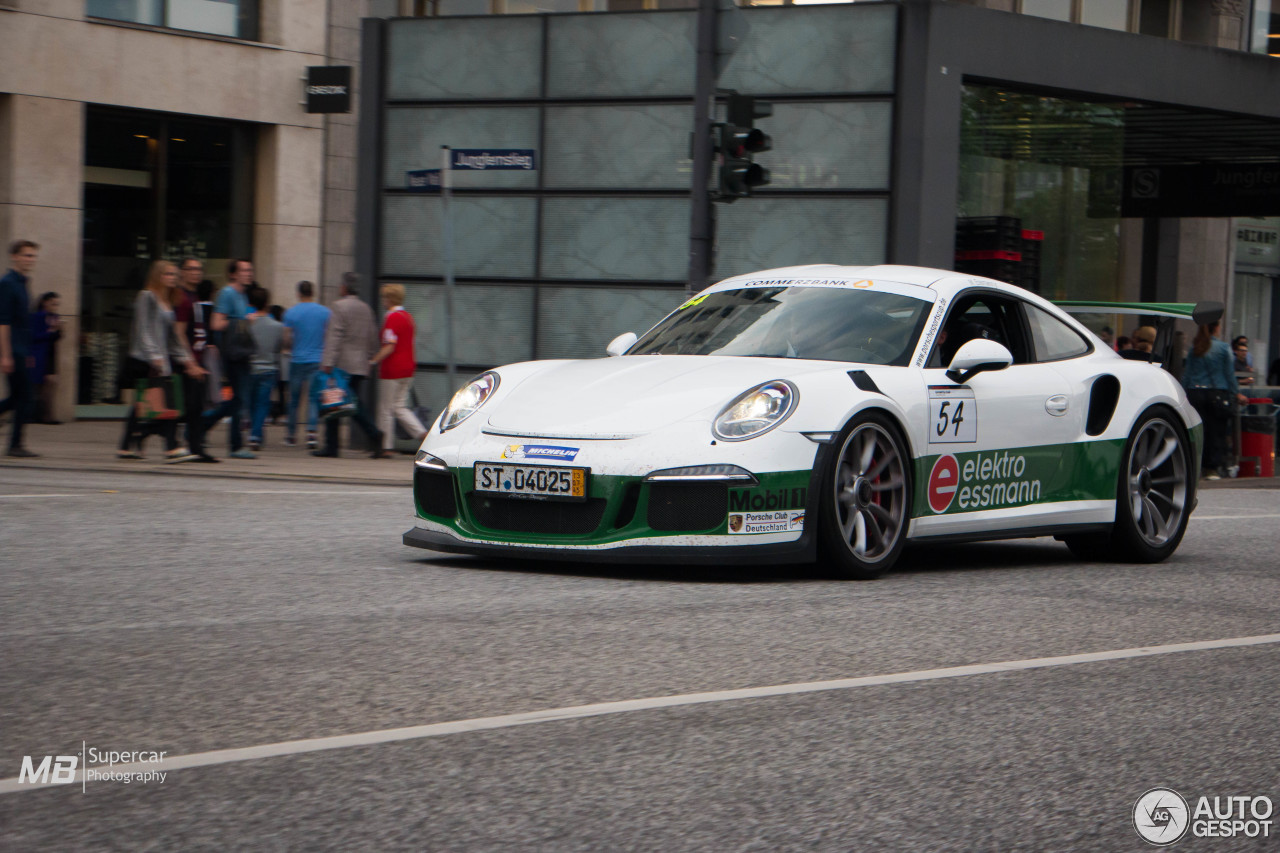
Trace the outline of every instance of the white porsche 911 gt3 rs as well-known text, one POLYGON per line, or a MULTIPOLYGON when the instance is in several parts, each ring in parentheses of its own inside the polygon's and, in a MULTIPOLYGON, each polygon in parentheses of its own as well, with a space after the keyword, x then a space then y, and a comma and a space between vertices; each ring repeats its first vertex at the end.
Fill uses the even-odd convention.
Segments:
MULTIPOLYGON (((845 577, 871 578, 891 568, 906 543, 1056 535, 1078 554, 1139 561, 1159 561, 1177 549, 1194 505, 1203 427, 1177 381, 1155 363, 1122 359, 1066 312, 1020 287, 946 271, 897 266, 845 267, 819 265, 770 270, 725 280, 690 299, 640 338, 628 332, 609 345, 610 358, 527 362, 488 370, 459 391, 426 436, 414 462, 415 527, 403 536, 407 545, 457 553, 643 562, 783 563, 820 561, 845 577)), ((1160 306, 1161 311, 1191 316, 1190 306, 1160 306)))

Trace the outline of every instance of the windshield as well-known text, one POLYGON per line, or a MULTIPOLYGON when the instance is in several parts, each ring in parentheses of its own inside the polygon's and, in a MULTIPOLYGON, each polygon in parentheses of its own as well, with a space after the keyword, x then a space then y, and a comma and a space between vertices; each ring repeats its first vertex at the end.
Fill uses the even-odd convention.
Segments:
POLYGON ((904 366, 909 362, 931 303, 909 296, 858 289, 815 287, 764 287, 715 292, 685 305, 643 336, 626 354, 631 355, 716 355, 776 357, 904 366))

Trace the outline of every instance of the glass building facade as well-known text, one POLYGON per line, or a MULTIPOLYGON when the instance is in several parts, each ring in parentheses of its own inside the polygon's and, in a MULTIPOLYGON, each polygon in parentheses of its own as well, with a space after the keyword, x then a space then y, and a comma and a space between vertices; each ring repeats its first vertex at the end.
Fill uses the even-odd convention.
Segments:
MULTIPOLYGON (((622 331, 644 331, 681 302, 688 273, 695 13, 688 11, 634 13, 395 20, 386 25, 386 86, 382 113, 377 278, 407 284, 406 304, 419 320, 419 396, 437 406, 447 398, 441 198, 407 190, 406 172, 440 166, 441 148, 537 149, 536 171, 454 171, 456 361, 464 372, 520 359, 597 356, 622 331)), ((772 171, 772 183, 747 202, 717 206, 718 278, 762 268, 823 261, 846 264, 881 263, 887 255, 897 9, 870 4, 861 8, 743 10, 751 30, 720 78, 719 85, 773 102, 774 148, 758 159, 772 171)))

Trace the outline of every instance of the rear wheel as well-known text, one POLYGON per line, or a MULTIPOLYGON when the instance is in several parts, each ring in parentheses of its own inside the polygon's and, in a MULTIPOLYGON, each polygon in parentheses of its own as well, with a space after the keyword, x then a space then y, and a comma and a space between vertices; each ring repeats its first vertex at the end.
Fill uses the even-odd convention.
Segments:
POLYGON ((1145 413, 1135 426, 1124 449, 1119 476, 1115 520, 1110 534, 1067 536, 1064 540, 1073 553, 1085 559, 1108 559, 1131 562, 1159 562, 1176 550, 1186 530, 1194 494, 1191 448, 1185 431, 1175 415, 1159 407, 1145 413))
POLYGON ((819 555, 825 565, 840 576, 856 579, 872 579, 889 570, 897 560, 905 543, 909 512, 911 458, 905 441, 891 419, 877 411, 857 415, 844 429, 837 440, 838 451, 822 479, 819 532, 819 555))

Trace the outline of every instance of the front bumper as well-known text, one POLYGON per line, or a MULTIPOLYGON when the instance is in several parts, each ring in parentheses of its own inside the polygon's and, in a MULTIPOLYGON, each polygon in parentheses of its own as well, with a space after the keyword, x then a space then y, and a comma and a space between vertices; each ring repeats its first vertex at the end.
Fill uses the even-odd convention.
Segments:
POLYGON ((633 470, 623 474, 599 472, 604 464, 592 469, 588 481, 588 500, 581 502, 540 501, 476 492, 470 457, 435 466, 414 467, 415 527, 402 537, 405 545, 452 553, 511 556, 532 559, 644 562, 664 561, 725 564, 761 564, 807 562, 816 559, 817 494, 816 476, 829 449, 794 435, 789 461, 804 468, 755 474, 757 483, 679 483, 647 481, 646 475, 633 470), (761 524, 771 518, 786 519, 779 525, 761 524))
POLYGON ((616 543, 606 547, 574 545, 569 543, 542 546, 466 539, 448 530, 416 526, 402 535, 404 545, 441 552, 486 557, 502 557, 546 561, 605 562, 614 563, 645 564, 670 562, 695 565, 768 565, 810 563, 817 558, 811 534, 807 531, 796 540, 781 543, 738 545, 655 544, 650 539, 616 543))

